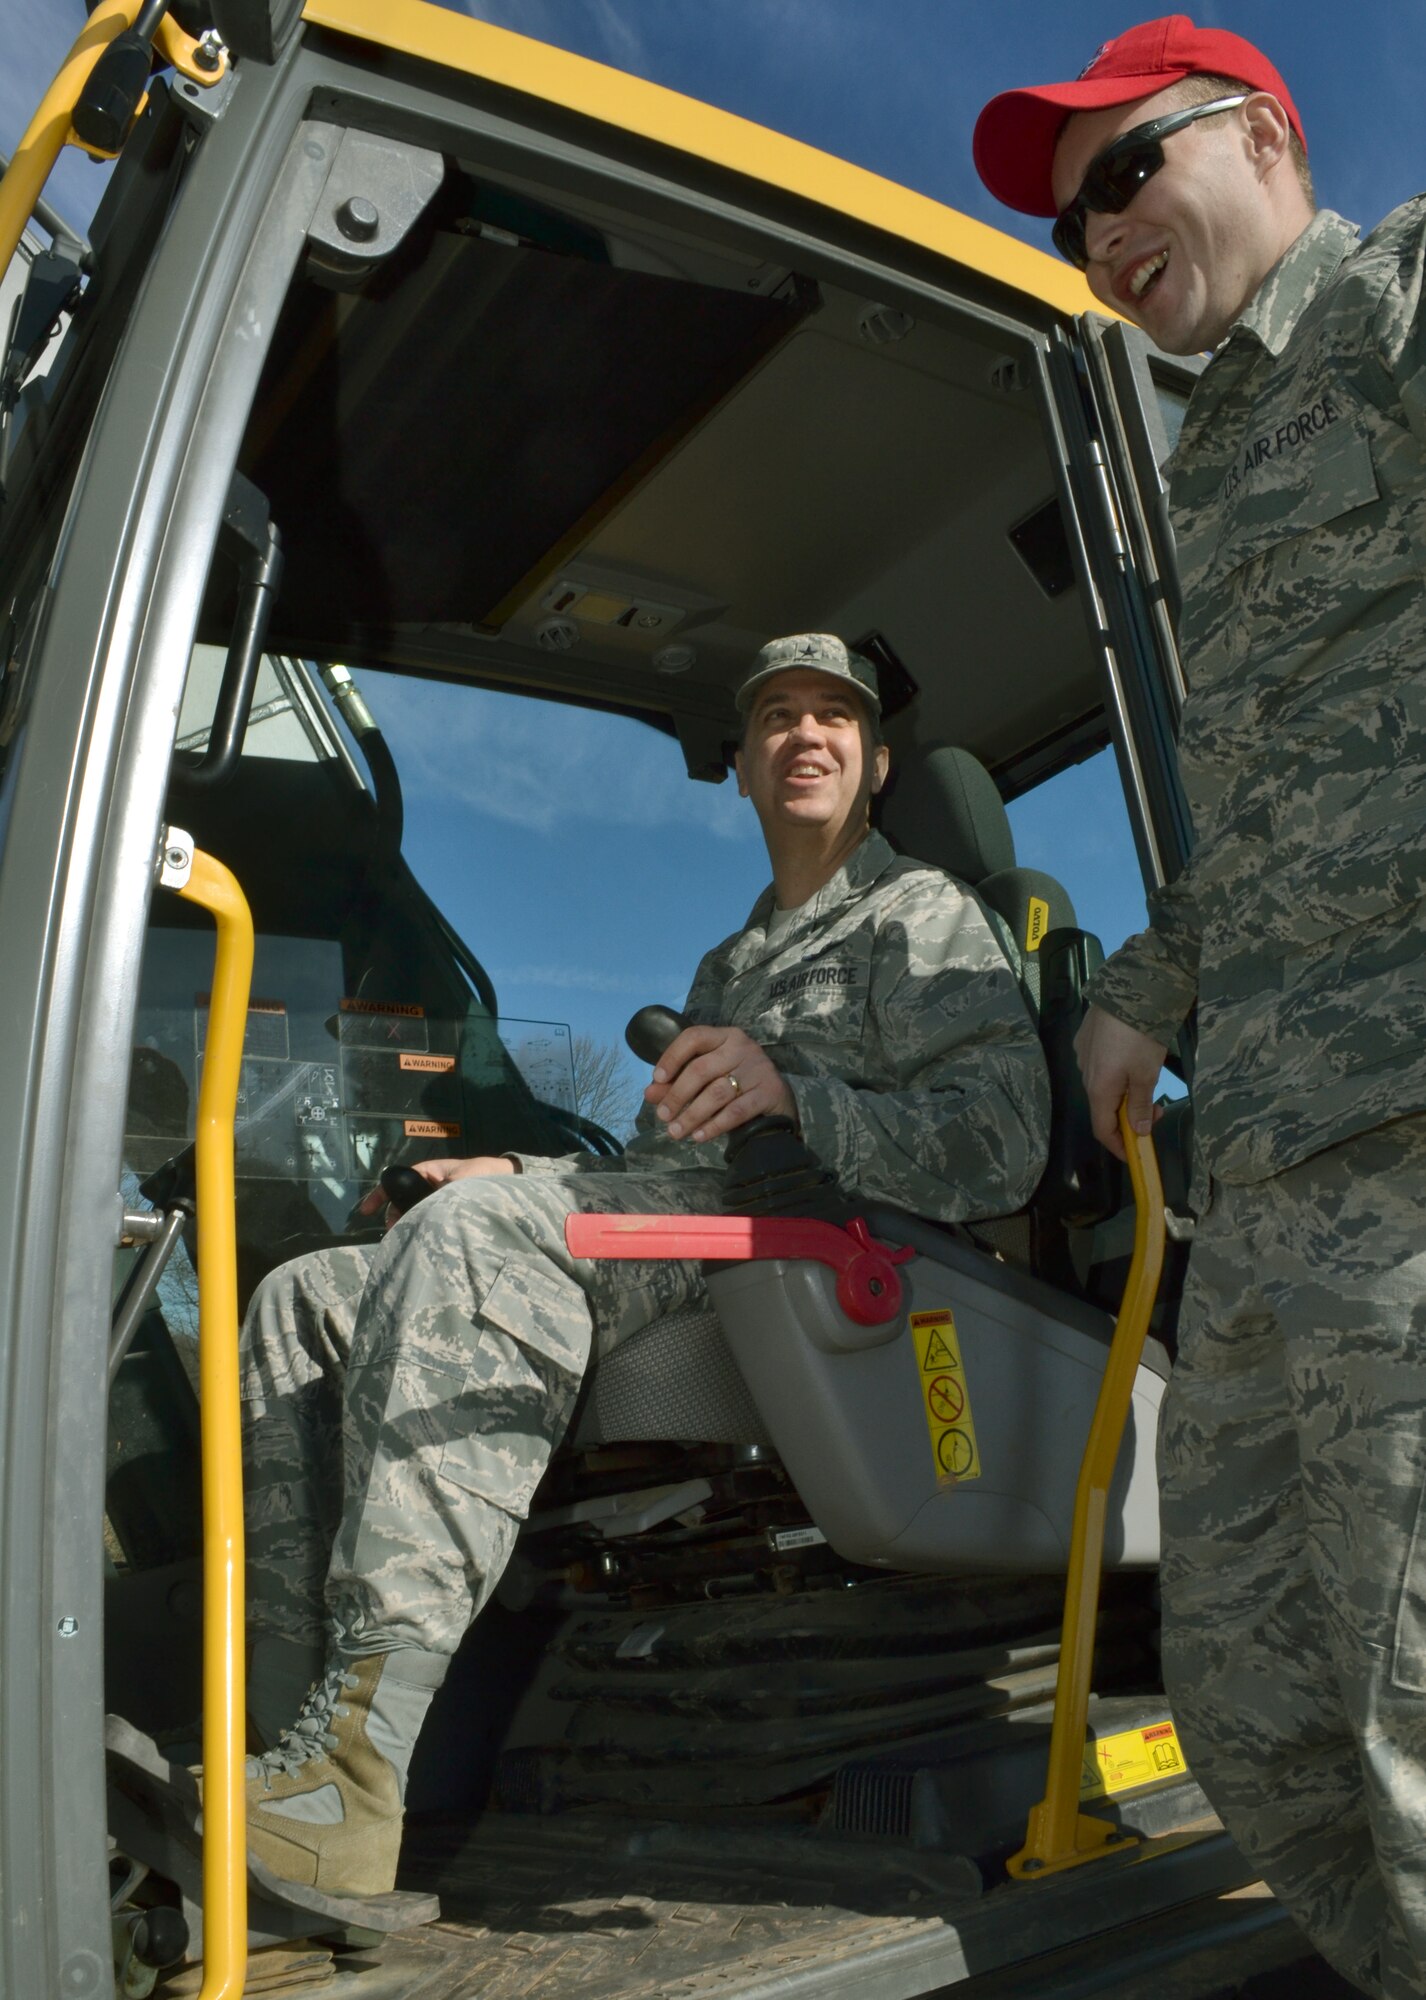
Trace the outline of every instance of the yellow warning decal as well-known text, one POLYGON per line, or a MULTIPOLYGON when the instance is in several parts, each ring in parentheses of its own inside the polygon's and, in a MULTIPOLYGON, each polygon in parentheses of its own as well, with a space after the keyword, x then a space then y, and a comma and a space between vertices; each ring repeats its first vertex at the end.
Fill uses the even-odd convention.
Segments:
POLYGON ((458 1138, 462 1131, 459 1123, 417 1118, 403 1119, 404 1136, 416 1138, 458 1138))
POLYGON ((981 1466, 966 1379, 953 1314, 948 1308, 910 1314, 910 1326, 938 1483, 951 1484, 981 1477, 981 1466))
POLYGON ((398 1060, 400 1070, 427 1073, 448 1073, 455 1068, 455 1056, 400 1052, 398 1060))
POLYGON ((1028 905, 1027 925, 1024 948, 1028 954, 1037 952, 1049 925, 1050 905, 1044 900, 1031 895, 1028 905))
POLYGON ((1099 1739, 1090 1738, 1085 1745, 1079 1795, 1082 1800, 1107 1796, 1163 1780, 1185 1776, 1188 1767, 1172 1721, 1167 1719, 1151 1725, 1099 1739))

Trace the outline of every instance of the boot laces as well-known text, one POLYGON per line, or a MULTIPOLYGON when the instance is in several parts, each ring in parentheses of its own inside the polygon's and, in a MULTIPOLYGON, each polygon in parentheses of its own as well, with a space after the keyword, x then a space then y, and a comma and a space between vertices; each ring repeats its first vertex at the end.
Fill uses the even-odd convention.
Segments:
POLYGON ((270 1781, 273 1777, 293 1774, 303 1765, 323 1755, 326 1750, 337 1747, 338 1739, 331 1726, 334 1721, 350 1712, 340 1698, 343 1692, 358 1686, 358 1675, 339 1666, 330 1669, 308 1692, 296 1719, 284 1732, 276 1745, 249 1763, 250 1775, 259 1775, 270 1781))

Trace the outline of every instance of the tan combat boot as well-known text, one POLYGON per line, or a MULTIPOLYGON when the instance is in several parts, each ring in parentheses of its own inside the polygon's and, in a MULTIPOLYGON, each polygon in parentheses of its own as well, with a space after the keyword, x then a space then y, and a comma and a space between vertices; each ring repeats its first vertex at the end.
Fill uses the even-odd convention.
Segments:
POLYGON ((276 1875, 337 1896, 385 1894, 394 1887, 401 1838, 406 1775, 416 1738, 433 1694, 448 1666, 445 1657, 410 1649, 338 1661, 308 1693, 297 1718, 273 1749, 247 1761, 248 1848, 276 1875))

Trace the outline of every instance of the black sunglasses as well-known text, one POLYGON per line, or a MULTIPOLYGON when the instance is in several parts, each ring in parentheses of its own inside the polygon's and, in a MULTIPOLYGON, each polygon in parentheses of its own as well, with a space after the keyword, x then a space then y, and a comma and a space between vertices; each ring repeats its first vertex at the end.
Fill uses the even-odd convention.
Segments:
POLYGON ((1114 140, 1092 161, 1072 202, 1058 215, 1051 235, 1059 254, 1082 271, 1089 263, 1085 229, 1087 213, 1122 214, 1143 186, 1164 165, 1163 139, 1193 122, 1241 105, 1249 92, 1195 105, 1137 126, 1114 140))

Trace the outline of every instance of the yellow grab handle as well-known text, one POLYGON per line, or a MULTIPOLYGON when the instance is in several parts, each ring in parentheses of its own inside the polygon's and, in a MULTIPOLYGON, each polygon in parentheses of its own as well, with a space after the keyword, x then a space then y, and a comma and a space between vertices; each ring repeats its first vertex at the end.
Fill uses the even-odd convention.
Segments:
MULTIPOLYGON (((21 140, 0 183, 0 273, 7 269, 64 143, 77 141, 70 125, 74 106, 102 52, 116 36, 134 25, 143 0, 100 0, 68 53, 21 140)), ((229 68, 226 49, 218 53, 213 69, 204 69, 194 58, 199 44, 165 15, 155 36, 155 45, 160 57, 191 81, 207 86, 219 81, 229 68)))
POLYGON ((1031 1809, 1025 1846, 1006 1863, 1011 1876, 1034 1879, 1096 1858, 1109 1844, 1130 1845, 1136 1837, 1122 1833, 1110 1822, 1082 1814, 1078 1810, 1108 1500, 1148 1325, 1161 1278, 1165 1245, 1164 1197, 1152 1137, 1133 1132, 1125 1104, 1120 1106, 1119 1127, 1126 1149, 1136 1212, 1134 1248, 1125 1289, 1080 1471, 1074 1513, 1057 1684, 1044 1799, 1031 1809))
POLYGON ((195 849, 190 874, 177 892, 215 917, 217 945, 198 1103, 196 1138, 200 1402, 203 1528, 203 1858, 204 1980, 198 2000, 239 2000, 246 1979, 247 1945, 245 1737, 244 1550, 240 1427, 234 1149, 235 1114, 254 951, 252 916, 237 880, 219 861, 195 849))
POLYGON ((71 135, 71 112, 102 51, 116 36, 133 25, 143 0, 101 0, 68 53, 23 136, 0 183, 0 271, 7 269, 61 149, 71 135))

